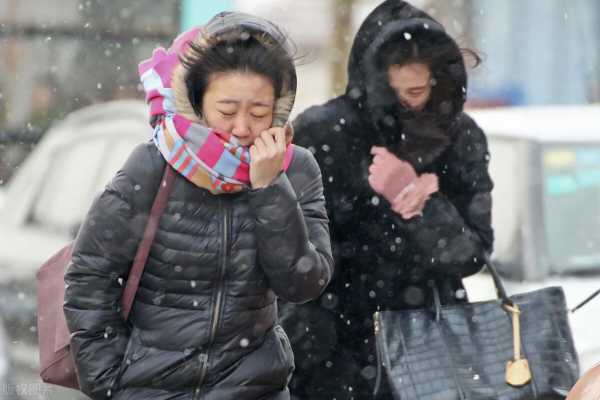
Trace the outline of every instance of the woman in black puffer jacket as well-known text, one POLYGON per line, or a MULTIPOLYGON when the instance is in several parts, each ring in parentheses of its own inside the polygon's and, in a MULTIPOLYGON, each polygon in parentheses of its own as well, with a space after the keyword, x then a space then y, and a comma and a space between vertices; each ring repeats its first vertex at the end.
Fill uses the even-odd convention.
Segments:
POLYGON ((320 170, 310 151, 291 145, 284 129, 294 98, 296 79, 290 47, 281 31, 268 21, 240 13, 220 13, 206 25, 179 36, 169 51, 160 48, 140 68, 154 127, 153 142, 139 145, 119 172, 93 204, 81 228, 66 277, 65 313, 72 336, 71 343, 81 389, 94 399, 289 399, 287 385, 294 367, 293 356, 286 335, 277 324, 277 296, 292 302, 305 302, 319 296, 332 276, 332 259, 320 170), (178 172, 155 238, 128 321, 124 321, 119 310, 122 278, 126 280, 165 167, 178 172))

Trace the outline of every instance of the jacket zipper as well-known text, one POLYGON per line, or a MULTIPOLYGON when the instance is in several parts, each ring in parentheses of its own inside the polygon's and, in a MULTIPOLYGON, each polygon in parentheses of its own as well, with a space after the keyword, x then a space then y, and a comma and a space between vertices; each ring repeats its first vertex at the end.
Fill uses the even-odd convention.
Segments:
POLYGON ((229 208, 223 205, 223 200, 219 198, 219 205, 222 212, 223 210, 223 237, 221 249, 221 261, 217 283, 217 289, 215 293, 215 298, 212 316, 211 330, 208 344, 206 350, 201 353, 198 357, 201 367, 199 379, 194 392, 193 399, 198 399, 203 384, 207 374, 210 351, 216 336, 217 329, 219 324, 224 294, 224 290, 223 285, 227 262, 229 234, 229 208))

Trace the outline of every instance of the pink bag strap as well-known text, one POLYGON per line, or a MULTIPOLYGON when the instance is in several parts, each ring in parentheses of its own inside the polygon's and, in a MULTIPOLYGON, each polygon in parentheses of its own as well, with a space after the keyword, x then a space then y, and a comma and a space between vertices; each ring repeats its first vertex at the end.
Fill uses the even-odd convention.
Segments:
POLYGON ((166 163, 164 174, 161 180, 160 187, 155 197, 149 218, 144 233, 143 237, 138 247, 137 251, 122 297, 122 315, 126 321, 131 310, 141 277, 143 273, 148 256, 158 228, 159 221, 164 211, 175 177, 174 170, 166 163))

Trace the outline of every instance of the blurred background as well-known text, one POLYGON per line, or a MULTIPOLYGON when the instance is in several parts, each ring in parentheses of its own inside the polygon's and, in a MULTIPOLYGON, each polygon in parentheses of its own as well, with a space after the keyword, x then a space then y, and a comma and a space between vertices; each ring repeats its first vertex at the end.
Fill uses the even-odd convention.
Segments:
MULTIPOLYGON (((167 46, 180 31, 205 22, 220 10, 238 10, 267 17, 286 29, 299 48, 299 88, 294 114, 345 91, 347 56, 358 26, 380 0, 48 0, 0 0, 0 398, 82 398, 77 393, 42 385, 36 375, 37 366, 34 274, 40 264, 73 237, 92 198, 121 164, 134 144, 150 138, 136 66, 158 46, 167 46)), ((484 58, 481 66, 470 71, 468 107, 490 137, 491 169, 496 185, 494 193, 494 223, 497 235, 496 255, 512 292, 556 284, 568 287, 567 300, 572 307, 600 286, 600 114, 600 0, 417 0, 409 1, 437 18, 461 46, 474 49, 484 58)), ((600 359, 596 321, 600 306, 571 319, 584 370, 600 359)), ((475 281, 472 293, 491 292, 488 279, 475 281)))
MULTIPOLYGON (((303 56, 299 70, 299 90, 295 113, 343 91, 348 50, 360 22, 378 4, 378 0, 57 0, 45 2, 33 0, 0 0, 0 155, 0 182, 7 180, 52 122, 71 111, 93 103, 122 98, 142 99, 136 67, 158 45, 167 46, 175 35, 183 29, 205 22, 219 10, 240 10, 270 18, 287 29, 303 56)), ((413 0, 413 4, 422 7, 441 21, 461 45, 478 50, 484 58, 484 64, 471 72, 469 100, 472 106, 543 104, 574 104, 600 101, 600 2, 593 0, 413 0)))

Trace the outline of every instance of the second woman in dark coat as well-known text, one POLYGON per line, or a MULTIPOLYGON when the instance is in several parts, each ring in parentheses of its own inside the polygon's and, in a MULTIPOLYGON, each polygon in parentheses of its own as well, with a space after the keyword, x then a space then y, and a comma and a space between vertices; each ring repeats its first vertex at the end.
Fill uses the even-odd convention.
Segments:
POLYGON ((461 278, 475 273, 483 266, 484 253, 492 250, 491 197, 492 184, 488 172, 488 153, 485 134, 463 111, 467 82, 466 70, 460 50, 441 25, 427 14, 403 1, 387 0, 376 8, 363 23, 355 38, 348 65, 349 78, 346 93, 322 105, 310 108, 293 121, 298 141, 313 151, 322 169, 337 270, 332 283, 317 301, 298 306, 285 306, 281 314, 296 353, 297 370, 291 385, 292 395, 298 399, 367 399, 372 397, 377 363, 373 340, 373 313, 379 310, 417 308, 430 304, 433 283, 439 288, 443 303, 450 304, 466 300, 461 278))

